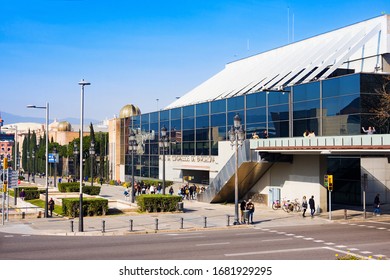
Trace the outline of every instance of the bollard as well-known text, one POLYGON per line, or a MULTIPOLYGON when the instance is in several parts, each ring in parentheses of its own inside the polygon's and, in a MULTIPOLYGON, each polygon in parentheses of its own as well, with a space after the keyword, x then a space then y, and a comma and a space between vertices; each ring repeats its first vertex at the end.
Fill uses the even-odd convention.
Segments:
POLYGON ((74 232, 74 221, 70 221, 70 224, 71 232, 74 232))
POLYGON ((158 228, 158 218, 156 218, 155 221, 155 229, 157 232, 158 228))
POLYGON ((230 226, 230 215, 227 214, 226 217, 227 215, 227 226, 230 226))
POLYGON ((25 219, 25 212, 22 212, 22 219, 25 219))
POLYGON ((181 218, 181 224, 180 229, 183 229, 184 227, 184 218, 181 218))
POLYGON ((130 231, 133 231, 133 220, 132 219, 128 220, 130 221, 130 231))
POLYGON ((204 228, 207 228, 207 217, 204 217, 204 228))
POLYGON ((105 233, 105 220, 102 220, 102 233, 105 233))
POLYGON ((347 209, 344 209, 344 219, 347 220, 347 209))

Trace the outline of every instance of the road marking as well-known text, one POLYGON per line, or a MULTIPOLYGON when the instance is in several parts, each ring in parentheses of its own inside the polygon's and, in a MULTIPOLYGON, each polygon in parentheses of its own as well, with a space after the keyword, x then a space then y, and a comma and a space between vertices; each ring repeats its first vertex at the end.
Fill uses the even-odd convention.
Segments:
POLYGON ((22 237, 28 237, 32 235, 30 235, 24 234, 26 235, 22 235, 22 237))
POLYGON ((388 222, 373 221, 368 221, 366 222, 372 223, 383 224, 390 225, 390 223, 388 222))
POLYGON ((221 243, 216 243, 200 244, 196 244, 196 246, 212 246, 227 245, 231 243, 229 242, 223 242, 221 243))
POLYGON ((275 241, 279 241, 292 240, 292 238, 285 238, 283 239, 275 239, 261 240, 261 242, 266 242, 275 241))
POLYGON ((371 254, 373 252, 369 251, 362 251, 359 253, 366 254, 371 254))
POLYGON ((375 228, 375 226, 366 226, 369 228, 375 228))
POLYGON ((348 246, 342 245, 339 245, 334 247, 338 248, 346 248, 348 246))
POLYGON ((272 230, 268 232, 274 233, 277 232, 276 230, 272 230))
POLYGON ((239 236, 254 235, 258 235, 263 233, 256 232, 252 232, 250 233, 239 233, 234 235, 239 236))
POLYGON ((314 238, 309 237, 307 238, 302 238, 305 240, 313 240, 314 238))
POLYGON ((342 253, 346 255, 348 254, 349 255, 355 256, 359 258, 368 259, 367 257, 357 254, 346 251, 340 250, 330 247, 323 247, 323 248, 337 252, 342 253))
POLYGON ((379 230, 385 230, 387 228, 379 227, 381 228, 376 228, 379 230))
POLYGON ((379 254, 377 255, 373 255, 373 257, 378 258, 386 258, 386 255, 379 254))
POLYGON ((351 251, 358 251, 360 249, 354 248, 349 248, 346 250, 351 251))
POLYGON ((367 225, 357 225, 360 227, 365 227, 367 225))
POLYGON ((264 251, 248 252, 240 253, 224 254, 224 256, 229 257, 245 256, 254 255, 265 254, 282 253, 293 252, 302 251, 306 251, 322 249, 325 247, 312 247, 310 248, 306 248, 288 249, 276 250, 264 251))
POLYGON ((293 236, 296 238, 303 238, 305 236, 293 236))
POLYGON ((314 240, 314 242, 319 243, 323 243, 325 241, 321 240, 314 240))
POLYGON ((358 224, 351 223, 351 224, 348 225, 353 226, 357 225, 358 224))
POLYGON ((285 232, 277 232, 277 234, 285 234, 285 232))
POLYGON ((7 238, 14 237, 14 235, 6 235, 3 237, 7 238))
POLYGON ((335 243, 329 242, 323 244, 327 245, 335 245, 335 243))
POLYGON ((284 234, 287 236, 294 236, 295 234, 290 233, 288 234, 284 234))
POLYGON ((197 235, 201 235, 204 233, 170 233, 165 235, 172 236, 182 236, 197 235))
POLYGON ((207 236, 185 236, 181 237, 177 237, 175 240, 181 239, 185 239, 198 238, 204 238, 207 236))
POLYGON ((264 231, 270 231, 270 229, 261 229, 264 231))

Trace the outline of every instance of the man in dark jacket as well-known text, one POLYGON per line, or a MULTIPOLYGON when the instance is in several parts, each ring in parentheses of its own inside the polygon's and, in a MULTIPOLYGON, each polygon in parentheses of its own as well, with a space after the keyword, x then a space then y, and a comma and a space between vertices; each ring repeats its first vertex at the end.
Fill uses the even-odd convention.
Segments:
POLYGON ((313 218, 315 211, 315 205, 314 196, 313 194, 309 200, 309 204, 311 213, 311 217, 313 218))
POLYGON ((379 216, 380 214, 380 203, 379 194, 377 194, 374 199, 374 215, 375 215, 379 216))

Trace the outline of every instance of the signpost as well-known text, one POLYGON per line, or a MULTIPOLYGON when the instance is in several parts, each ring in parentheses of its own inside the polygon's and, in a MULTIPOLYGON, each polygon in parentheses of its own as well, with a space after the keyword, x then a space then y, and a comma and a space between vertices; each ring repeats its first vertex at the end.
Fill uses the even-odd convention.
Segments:
POLYGON ((324 186, 328 189, 329 201, 329 217, 330 221, 332 219, 331 210, 331 193, 333 190, 333 175, 325 175, 324 178, 324 186))

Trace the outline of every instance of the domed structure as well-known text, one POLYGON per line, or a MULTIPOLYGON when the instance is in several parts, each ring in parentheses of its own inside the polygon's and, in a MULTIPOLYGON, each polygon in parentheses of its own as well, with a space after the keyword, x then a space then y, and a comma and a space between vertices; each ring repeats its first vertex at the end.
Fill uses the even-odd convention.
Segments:
POLYGON ((121 109, 119 114, 119 118, 128 118, 128 117, 140 115, 141 113, 140 109, 136 106, 131 104, 127 104, 121 109))
POLYGON ((59 121, 58 127, 58 131, 71 131, 71 124, 69 122, 65 121, 61 121, 60 123, 59 121))

